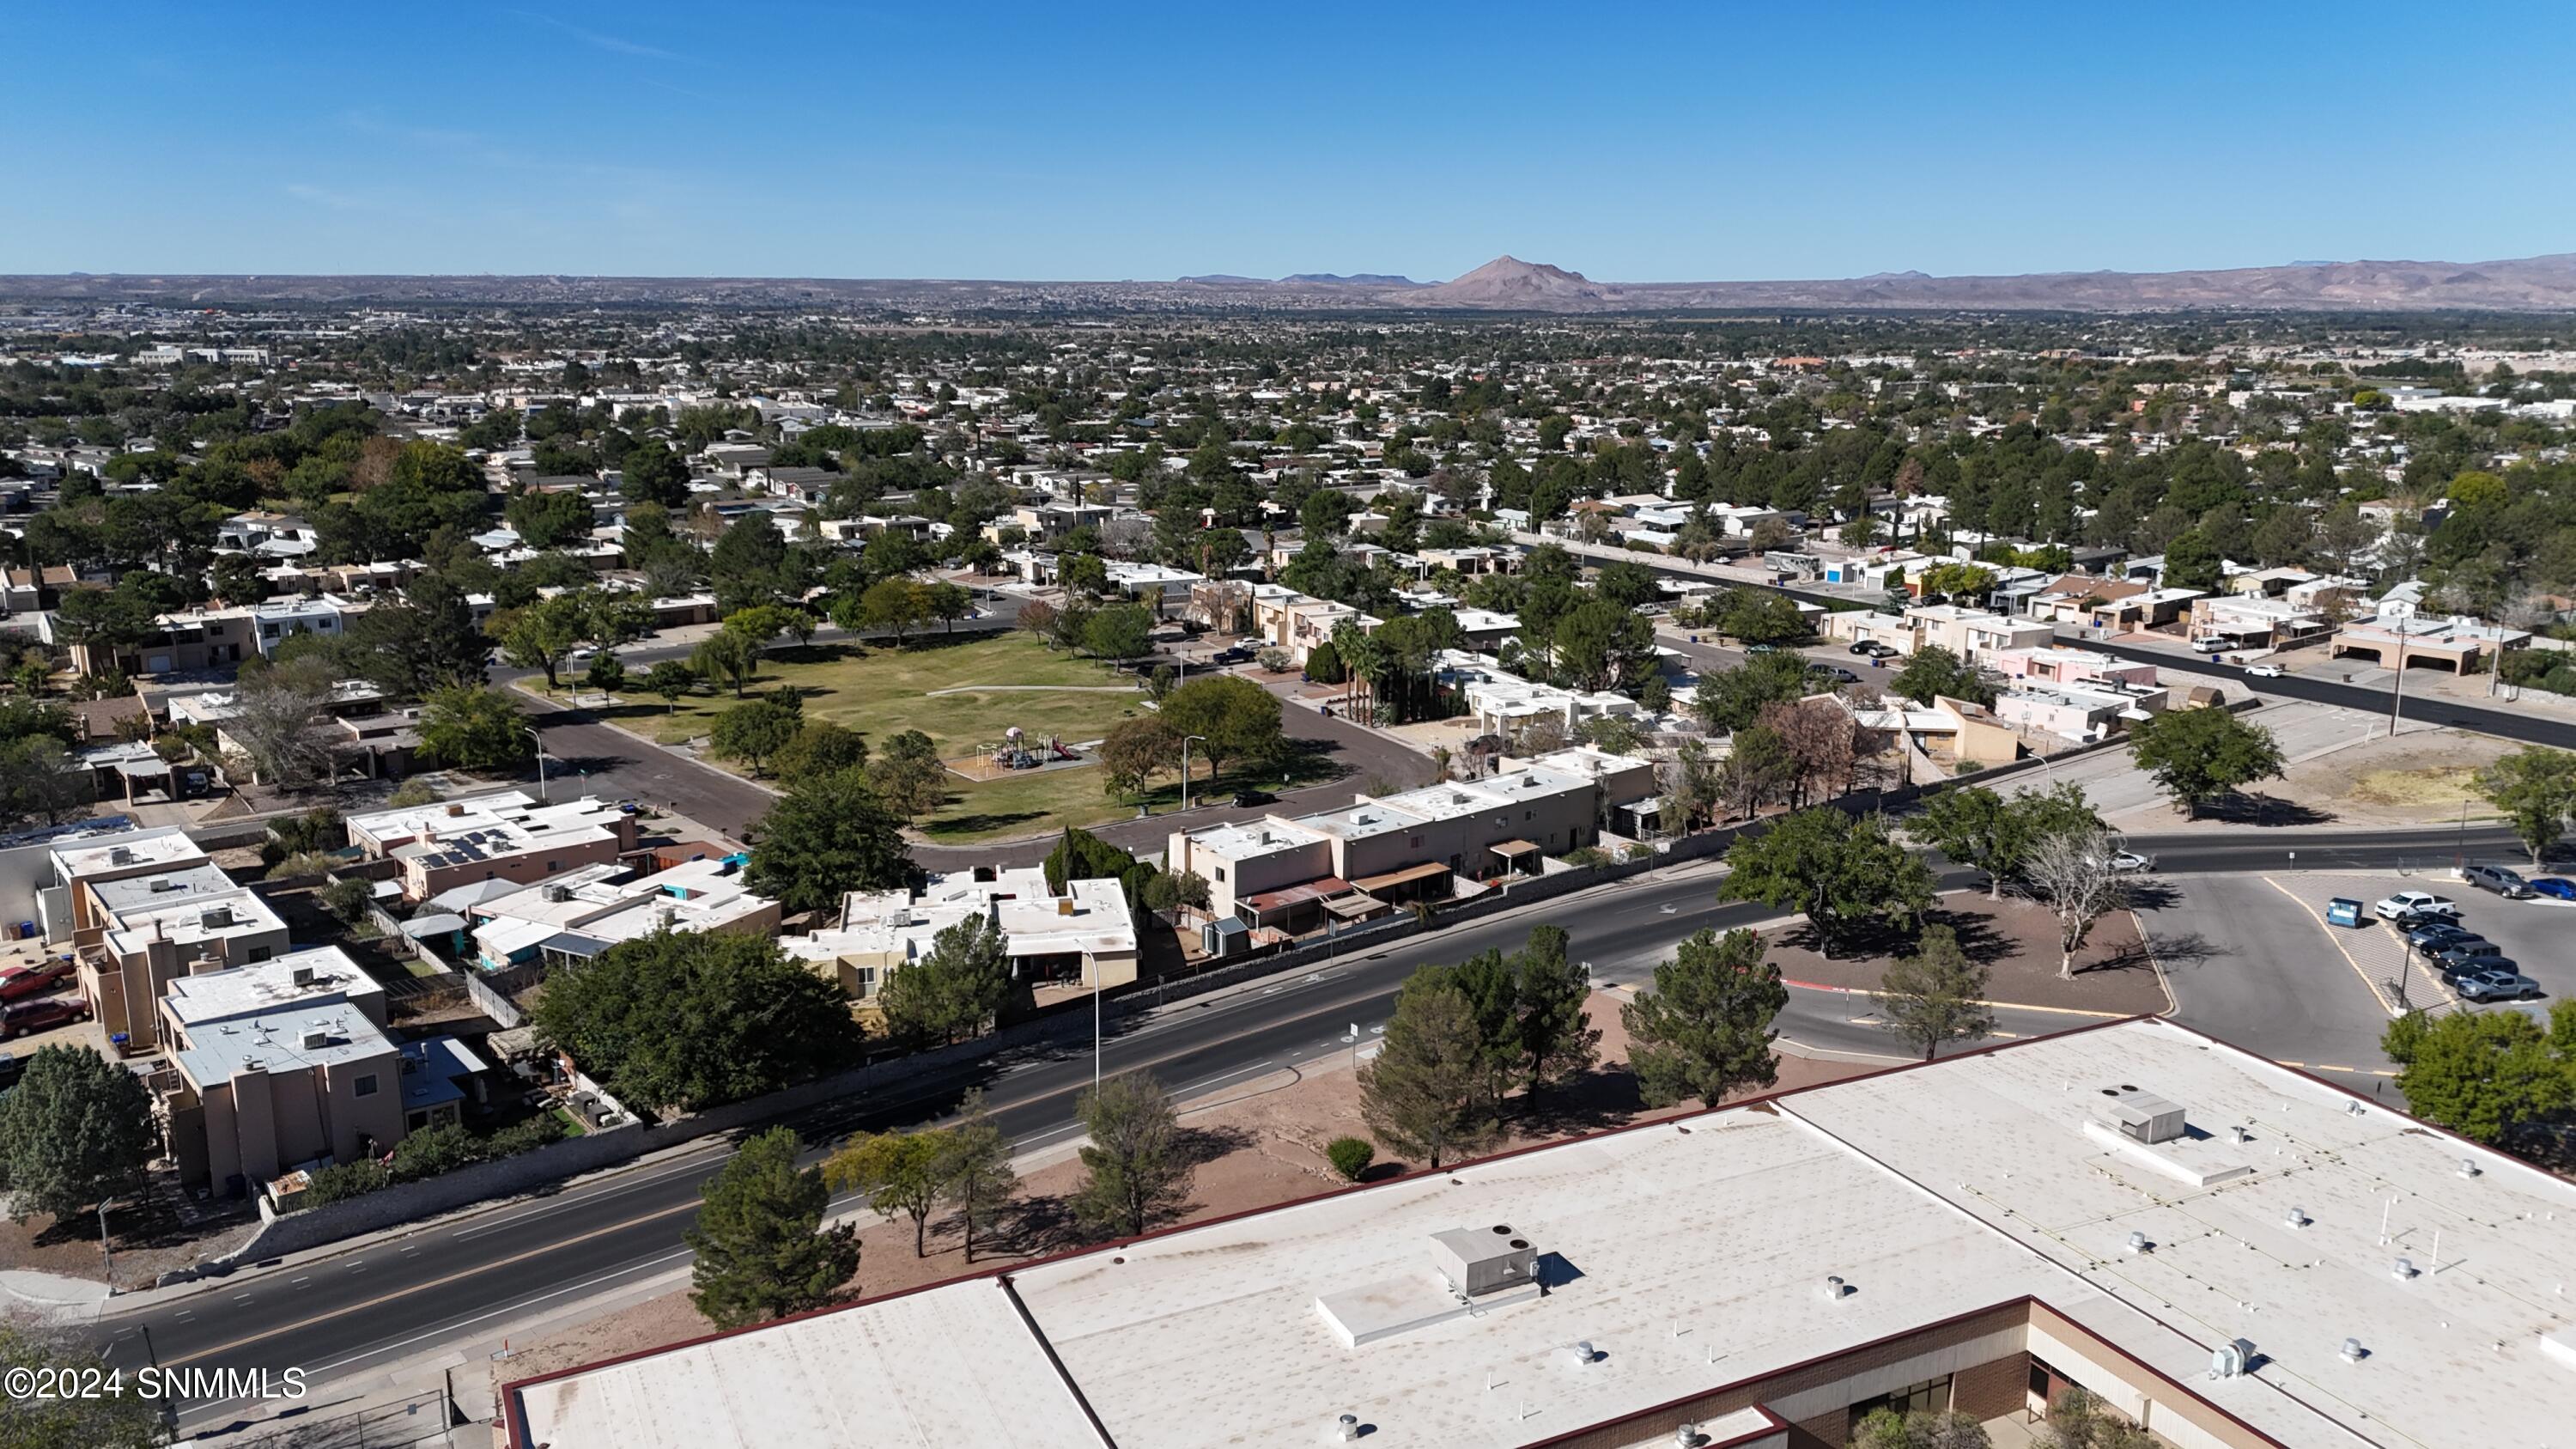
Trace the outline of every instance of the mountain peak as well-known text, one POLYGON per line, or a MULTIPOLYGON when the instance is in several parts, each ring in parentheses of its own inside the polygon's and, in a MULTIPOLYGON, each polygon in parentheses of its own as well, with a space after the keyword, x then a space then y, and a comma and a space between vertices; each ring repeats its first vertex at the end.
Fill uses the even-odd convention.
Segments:
POLYGON ((1617 289, 1593 283, 1581 274, 1548 264, 1527 262, 1506 254, 1446 283, 1427 289, 1421 295, 1428 301, 1443 304, 1547 309, 1598 302, 1617 297, 1617 289))

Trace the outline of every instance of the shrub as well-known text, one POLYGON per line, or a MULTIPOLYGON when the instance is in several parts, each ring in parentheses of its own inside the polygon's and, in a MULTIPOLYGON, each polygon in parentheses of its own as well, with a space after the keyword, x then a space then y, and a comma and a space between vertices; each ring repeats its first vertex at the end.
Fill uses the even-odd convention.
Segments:
POLYGON ((311 1174, 310 1185, 297 1204, 298 1208, 318 1207, 374 1191, 388 1185, 393 1180, 387 1169, 373 1159, 325 1167, 311 1174))
POLYGON ((405 1182, 438 1175, 483 1159, 486 1154, 485 1144, 460 1125, 448 1124, 413 1132, 394 1150, 391 1160, 391 1175, 394 1180, 405 1182))
POLYGON ((1346 1137, 1336 1139, 1327 1145, 1325 1155, 1333 1170, 1347 1181, 1357 1181, 1373 1163, 1375 1155, 1374 1145, 1365 1139, 1346 1137))
POLYGON ((488 1158, 497 1159, 516 1155, 542 1147, 561 1139, 566 1135, 563 1122, 549 1111, 494 1133, 482 1140, 483 1151, 488 1158))
POLYGON ((1585 846, 1566 852, 1562 859, 1570 865, 1581 867, 1597 867, 1612 863, 1612 858, 1607 852, 1597 847, 1585 846))
POLYGON ((1255 659, 1262 669, 1272 672, 1284 672, 1293 666, 1293 660, 1286 650, 1273 646, 1264 648, 1257 652, 1255 659))

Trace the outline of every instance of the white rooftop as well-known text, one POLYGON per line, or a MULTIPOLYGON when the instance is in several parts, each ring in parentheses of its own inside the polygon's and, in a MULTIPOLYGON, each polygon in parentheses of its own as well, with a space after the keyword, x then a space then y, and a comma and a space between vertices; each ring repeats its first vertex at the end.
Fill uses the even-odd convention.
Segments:
POLYGON ((293 952, 265 961, 219 971, 179 976, 170 981, 163 997, 175 1019, 189 1026, 258 1015, 308 1001, 361 1000, 382 994, 382 987, 362 972, 340 946, 327 946, 293 952), (311 979, 302 985, 295 980, 299 971, 310 971, 311 979))
POLYGON ((51 853, 59 881, 67 883, 82 877, 108 872, 130 872, 146 866, 179 866, 207 861, 207 855, 181 828, 169 827, 158 829, 128 831, 55 847, 51 853))
POLYGON ((1351 1413, 1389 1444, 1516 1445, 1555 1439, 1972 1313, 2037 1301, 2163 1377, 2159 1402, 2191 1394, 2283 1445, 2551 1446, 2576 1444, 2576 1368, 2543 1340, 2567 1330, 2563 1287, 2576 1271, 2576 1187, 2248 1054, 2161 1021, 2141 1020, 2031 1042, 1337 1194, 605 1366, 516 1391, 526 1443, 700 1446, 832 1442, 844 1415, 872 1415, 858 1442, 937 1443, 970 1413, 974 1442, 1090 1443, 1080 1417, 1042 1401, 1069 1379, 1121 1449, 1317 1442, 1332 1414, 1351 1413), (1433 1233, 1503 1223, 1537 1248, 1544 1298, 1497 1292, 1486 1312, 1441 1318, 1399 1312, 1428 1280, 1433 1233), (2098 1123, 2099 1092, 2128 1083, 2177 1103, 2191 1131, 2152 1147, 2098 1123), (1366 1321, 1382 1339, 1348 1347, 1318 1301, 1386 1308, 1366 1321), (2236 1337, 2252 1341, 2259 1361, 2247 1375, 2208 1379, 2211 1349, 2236 1337), (1580 1339, 1597 1351, 1578 1369, 1564 1348, 1580 1339), (1026 1307, 1015 1333, 1005 1293, 1026 1307), (895 1369, 874 1355, 918 1354, 895 1369))

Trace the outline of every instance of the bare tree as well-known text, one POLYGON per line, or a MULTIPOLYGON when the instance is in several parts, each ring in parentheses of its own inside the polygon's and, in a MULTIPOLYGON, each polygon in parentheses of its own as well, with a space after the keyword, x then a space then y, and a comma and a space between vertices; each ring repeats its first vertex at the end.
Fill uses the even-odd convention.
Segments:
POLYGON ((2056 915, 2061 956, 2060 980, 2073 980, 2072 958, 2101 916, 2127 906, 2132 899, 2131 880, 2116 869, 2114 861, 2121 844, 2113 832, 2091 829, 2072 829, 2044 835, 2031 847, 2021 869, 2026 891, 2056 915))
POLYGON ((326 697, 320 690, 301 682, 279 681, 260 687, 244 687, 238 694, 234 713, 222 721, 222 732, 232 738, 260 775, 286 790, 300 790, 329 779, 333 768, 330 741, 320 725, 321 709, 326 697))
POLYGON ((1851 713, 1829 698, 1767 704, 1760 713, 1760 723, 1776 731, 1786 749, 1793 773, 1791 784, 1792 804, 1802 806, 1811 800, 1832 798, 1848 787, 1857 759, 1857 725, 1851 713))

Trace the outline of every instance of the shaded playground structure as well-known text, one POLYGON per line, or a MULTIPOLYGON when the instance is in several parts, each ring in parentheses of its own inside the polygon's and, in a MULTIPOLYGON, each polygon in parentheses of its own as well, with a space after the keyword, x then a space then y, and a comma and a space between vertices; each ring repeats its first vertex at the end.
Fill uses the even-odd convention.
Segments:
POLYGON ((973 754, 943 760, 948 771, 973 781, 991 781, 1045 771, 1085 767, 1097 763, 1094 757, 1083 752, 1090 744, 1078 748, 1052 736, 1042 742, 1026 735, 1017 725, 1007 729, 1002 742, 977 747, 973 754))

